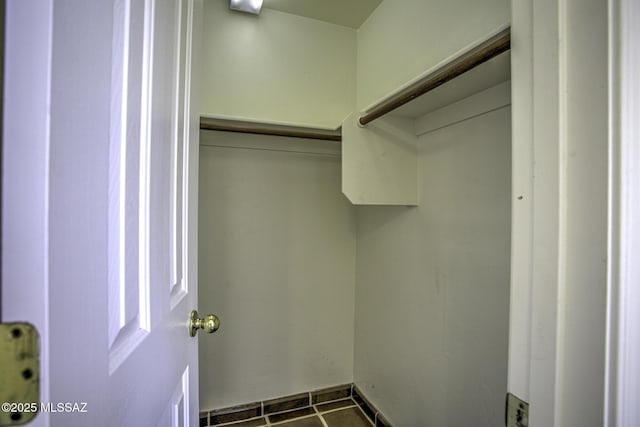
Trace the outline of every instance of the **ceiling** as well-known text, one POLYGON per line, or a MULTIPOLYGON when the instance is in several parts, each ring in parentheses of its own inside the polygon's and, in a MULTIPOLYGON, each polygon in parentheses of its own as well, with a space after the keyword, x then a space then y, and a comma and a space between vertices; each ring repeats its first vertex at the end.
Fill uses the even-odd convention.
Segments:
POLYGON ((264 0, 263 7, 283 12, 306 17, 357 29, 363 23, 383 0, 264 0))

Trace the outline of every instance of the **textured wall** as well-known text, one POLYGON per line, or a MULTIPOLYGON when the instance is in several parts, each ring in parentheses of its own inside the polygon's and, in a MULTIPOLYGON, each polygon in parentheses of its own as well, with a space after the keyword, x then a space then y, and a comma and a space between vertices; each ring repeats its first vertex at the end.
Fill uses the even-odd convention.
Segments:
POLYGON ((228 10, 228 0, 207 0, 205 4, 204 11, 202 107, 201 113, 205 115, 226 115, 244 117, 260 120, 287 122, 336 128, 353 109, 355 103, 356 33, 353 29, 263 8, 260 17, 228 10))
POLYGON ((357 108, 362 109, 375 102, 450 56, 494 30, 510 22, 510 0, 384 0, 358 31, 357 88, 357 108))
POLYGON ((357 265, 355 355, 355 382, 378 408, 397 426, 426 426, 499 425, 503 422, 507 375, 510 233, 510 109, 506 107, 421 136, 419 144, 419 171, 420 205, 416 207, 357 207, 357 265))
POLYGON ((327 143, 285 138, 209 132, 201 132, 201 143, 241 145, 248 148, 228 148, 201 146, 200 154, 199 241, 199 311, 216 313, 221 318, 221 329, 213 336, 200 336, 200 405, 202 410, 231 406, 353 381, 353 346, 355 274, 355 211, 340 191, 340 157, 266 150, 324 151, 327 143))

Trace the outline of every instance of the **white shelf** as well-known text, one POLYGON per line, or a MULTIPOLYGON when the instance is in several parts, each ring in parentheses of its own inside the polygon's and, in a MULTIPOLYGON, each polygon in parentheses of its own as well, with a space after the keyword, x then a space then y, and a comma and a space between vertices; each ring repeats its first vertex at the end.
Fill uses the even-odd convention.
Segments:
MULTIPOLYGON (((361 114, 355 112, 345 119, 342 126, 342 191, 354 205, 401 205, 414 206, 418 204, 418 166, 417 151, 418 135, 509 104, 510 100, 510 52, 507 50, 455 77, 419 96, 383 116, 377 117, 364 126, 360 125, 361 114)), ((414 87, 419 90, 439 80, 448 71, 445 63, 432 73, 425 73, 425 78, 414 87)), ((451 59, 453 74, 459 69, 461 63, 475 53, 472 48, 451 59)), ((388 97, 393 104, 394 99, 406 99, 411 89, 398 90, 396 95, 388 97)), ((509 37, 505 29, 499 36, 509 37)), ((480 42, 475 46, 482 46, 488 42, 480 42)))

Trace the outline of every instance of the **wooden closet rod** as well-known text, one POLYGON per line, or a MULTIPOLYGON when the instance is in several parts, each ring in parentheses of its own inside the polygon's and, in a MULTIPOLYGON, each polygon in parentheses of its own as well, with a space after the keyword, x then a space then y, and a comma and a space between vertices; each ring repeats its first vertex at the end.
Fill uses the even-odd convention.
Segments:
POLYGON ((392 97, 370 111, 364 114, 358 119, 359 123, 363 126, 426 93, 436 88, 462 74, 510 49, 510 27, 495 36, 453 60, 442 68, 426 76, 410 88, 392 97))
POLYGON ((273 125, 261 123, 250 123, 243 121, 236 121, 225 119, 215 119, 200 117, 200 129, 254 134, 301 138, 323 140, 340 142, 342 138, 339 130, 334 131, 318 129, 312 129, 301 127, 281 125, 273 125))

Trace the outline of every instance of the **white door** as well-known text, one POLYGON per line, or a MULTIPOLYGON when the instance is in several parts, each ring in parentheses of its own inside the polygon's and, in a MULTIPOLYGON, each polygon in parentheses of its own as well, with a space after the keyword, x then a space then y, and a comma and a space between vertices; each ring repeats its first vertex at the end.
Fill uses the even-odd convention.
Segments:
POLYGON ((32 321, 41 333, 41 398, 46 404, 71 403, 72 412, 40 413, 32 425, 53 426, 185 426, 198 424, 197 338, 189 338, 187 320, 197 301, 197 205, 198 137, 197 67, 192 59, 199 46, 202 0, 114 0, 76 1, 8 0, 6 18, 6 57, 3 156, 3 321, 32 321))

